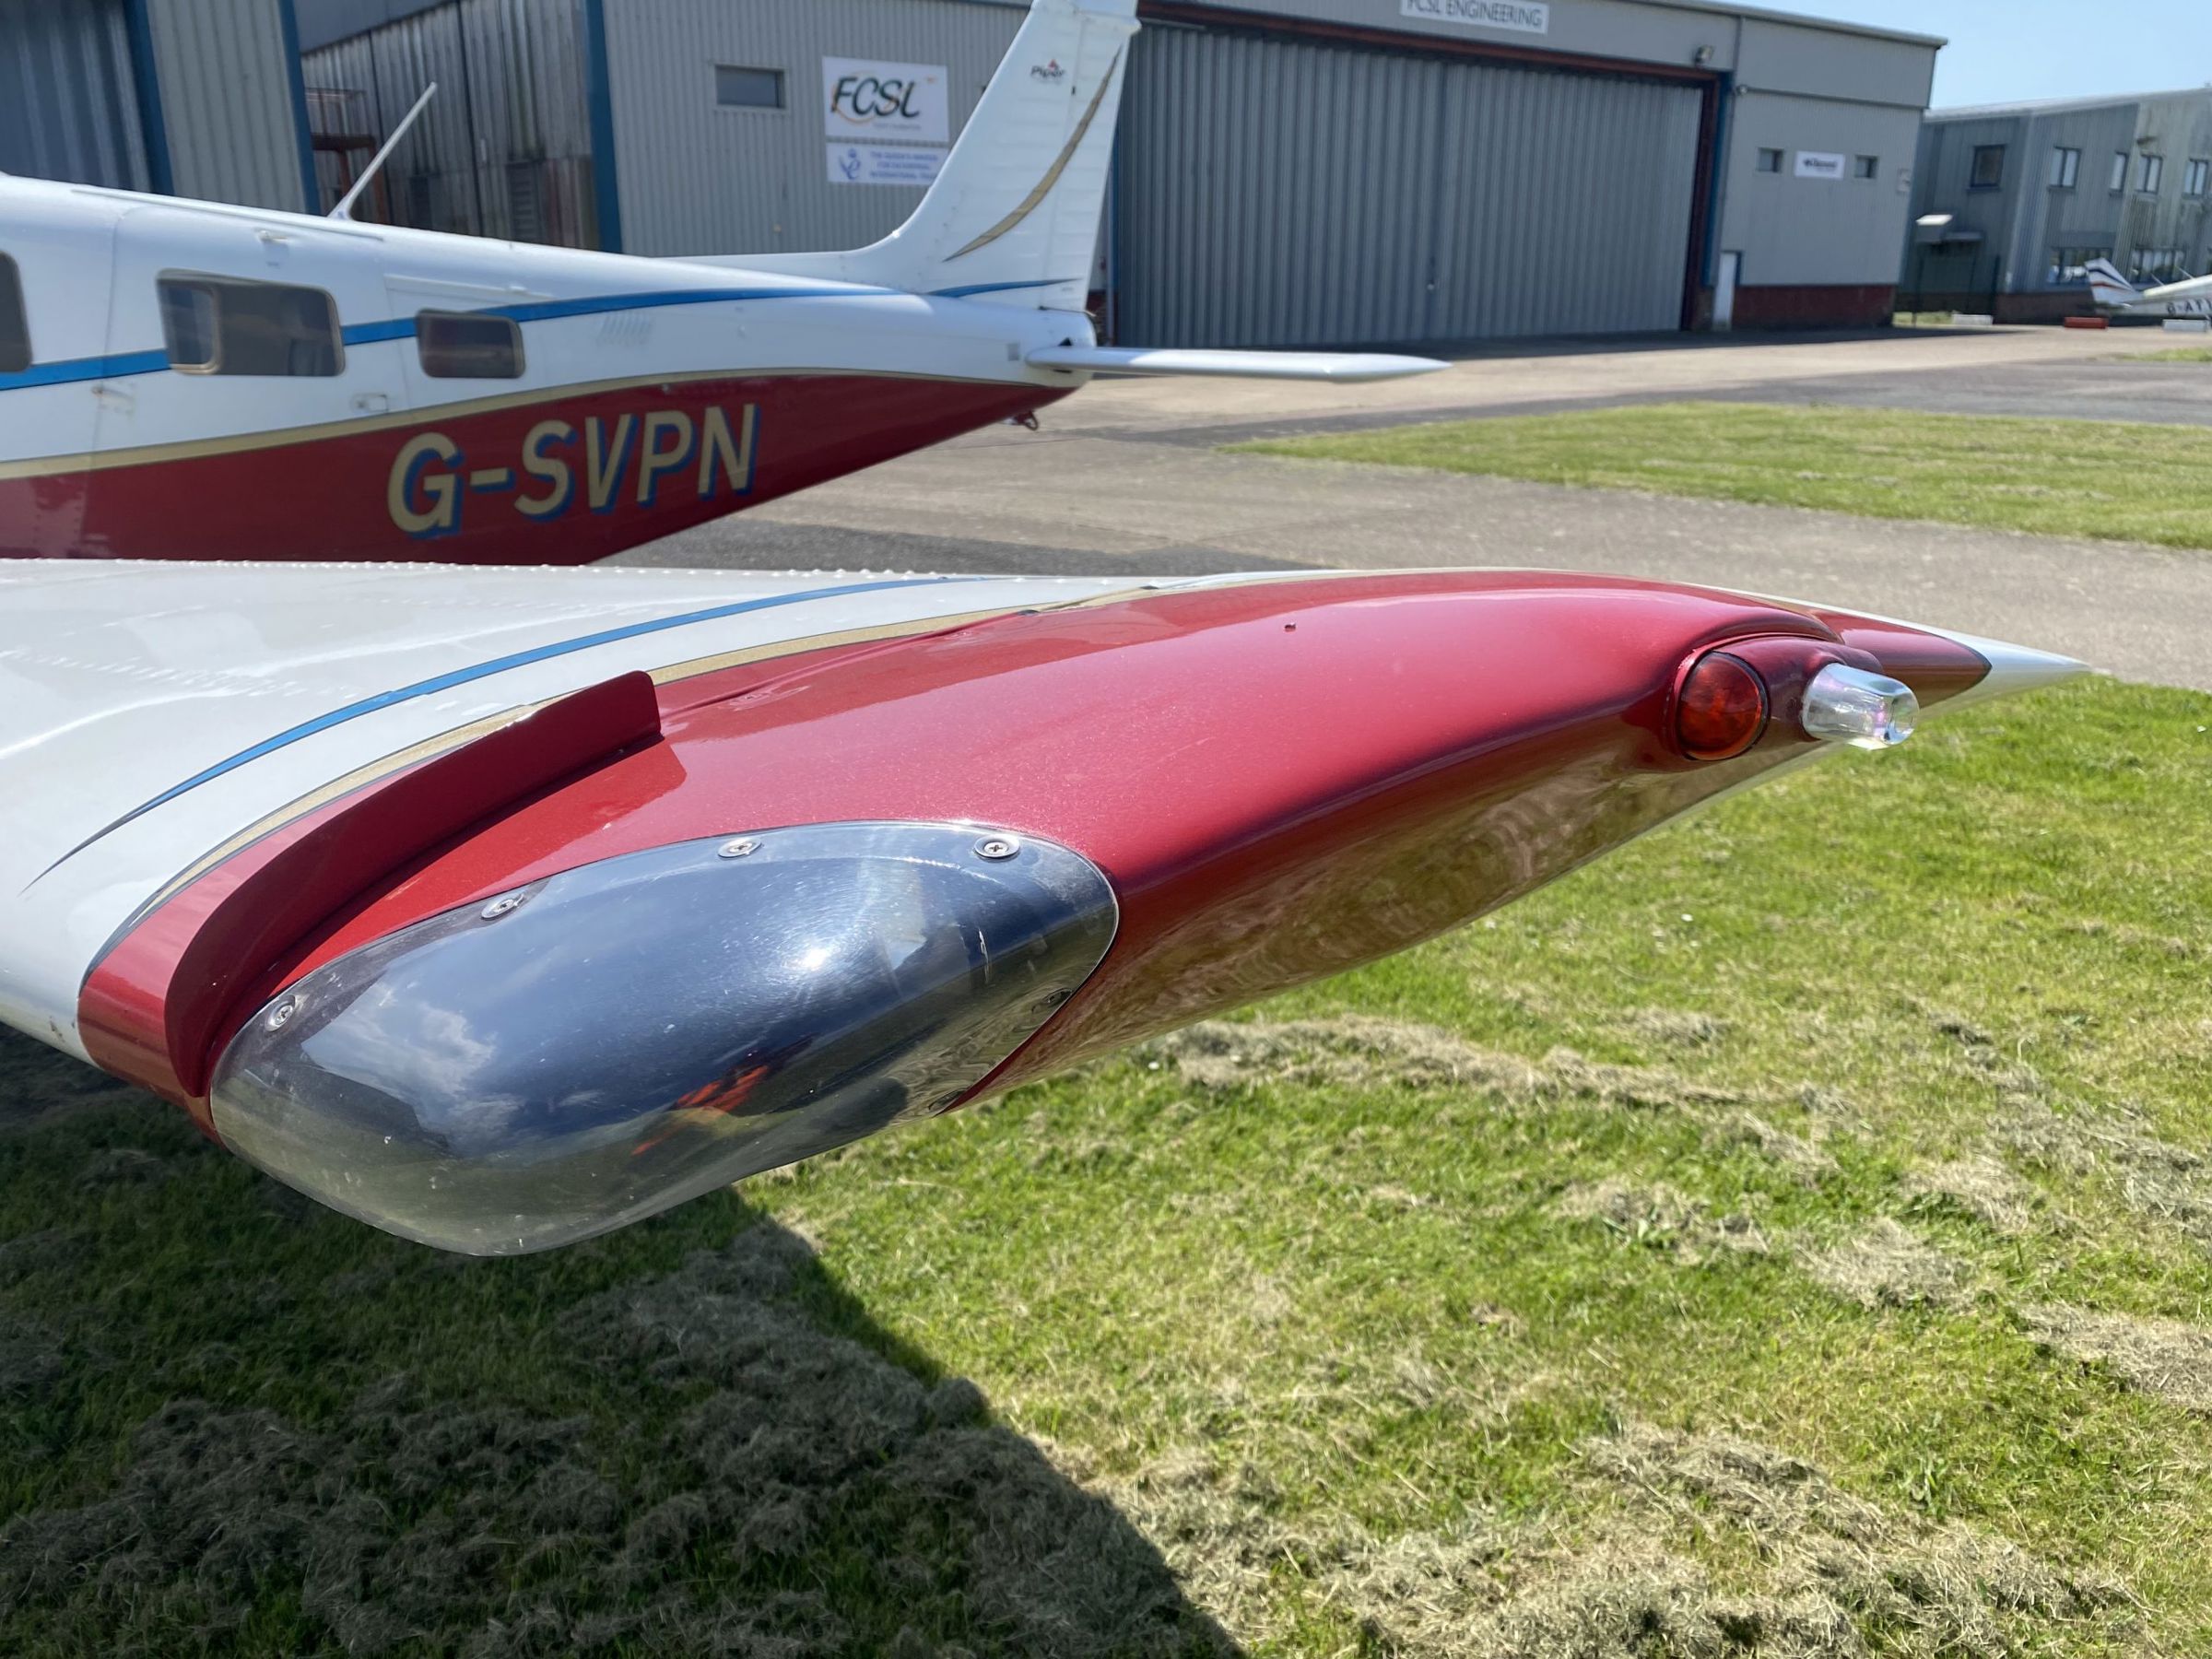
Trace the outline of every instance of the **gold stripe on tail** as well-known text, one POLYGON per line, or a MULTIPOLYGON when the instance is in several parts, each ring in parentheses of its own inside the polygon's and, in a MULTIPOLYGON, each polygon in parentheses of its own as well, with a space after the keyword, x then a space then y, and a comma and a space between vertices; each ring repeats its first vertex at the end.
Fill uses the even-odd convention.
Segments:
POLYGON ((1119 52, 1076 132, 1040 183, 1010 215, 946 260, 946 264, 959 260, 1005 237, 1025 221, 1048 198, 1075 157, 1100 111, 1114 79, 1123 54, 1119 52))

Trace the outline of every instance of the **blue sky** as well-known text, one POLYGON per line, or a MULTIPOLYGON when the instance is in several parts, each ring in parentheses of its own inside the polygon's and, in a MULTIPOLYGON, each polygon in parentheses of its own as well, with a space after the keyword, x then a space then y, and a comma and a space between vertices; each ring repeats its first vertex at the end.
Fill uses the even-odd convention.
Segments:
POLYGON ((1763 0, 1775 8, 1947 37, 1952 41, 1939 60, 1935 97, 1936 107, 2171 89, 2212 83, 2212 0, 2132 0, 2086 7, 2077 0, 1763 0))

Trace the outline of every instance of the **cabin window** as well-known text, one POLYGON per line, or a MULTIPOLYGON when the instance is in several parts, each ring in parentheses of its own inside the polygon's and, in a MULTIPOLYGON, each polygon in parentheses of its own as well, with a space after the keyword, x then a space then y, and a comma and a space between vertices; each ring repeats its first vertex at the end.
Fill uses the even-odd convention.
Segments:
POLYGON ((32 361, 26 312, 18 268, 12 258, 0 253, 0 373, 17 373, 29 369, 32 361))
POLYGON ((266 282, 205 276, 171 276, 159 279, 159 291, 167 352, 171 367, 183 371, 224 376, 334 377, 343 372, 343 344, 335 300, 324 290, 266 282))
POLYGON ((518 379, 524 372, 524 355, 521 326, 512 319, 488 313, 463 313, 425 311, 417 315, 418 355, 423 374, 435 379, 518 379))
POLYGON ((724 107, 780 111, 786 107, 784 72, 779 69, 729 65, 716 65, 716 102, 724 107))

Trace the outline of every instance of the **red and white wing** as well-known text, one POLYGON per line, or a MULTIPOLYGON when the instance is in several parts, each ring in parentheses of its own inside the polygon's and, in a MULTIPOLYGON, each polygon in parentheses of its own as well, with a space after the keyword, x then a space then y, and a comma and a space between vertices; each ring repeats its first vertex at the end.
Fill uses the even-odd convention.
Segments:
POLYGON ((2063 659, 1877 618, 1664 583, 1537 572, 1461 571, 1132 582, 381 568, 0 566, 0 1018, 171 1098, 235 1152, 338 1209, 421 1241, 485 1254, 541 1249, 608 1230, 737 1179, 1413 944, 1514 899, 1678 814, 1837 745, 1901 742, 1919 709, 2041 685, 2077 670, 2063 659))

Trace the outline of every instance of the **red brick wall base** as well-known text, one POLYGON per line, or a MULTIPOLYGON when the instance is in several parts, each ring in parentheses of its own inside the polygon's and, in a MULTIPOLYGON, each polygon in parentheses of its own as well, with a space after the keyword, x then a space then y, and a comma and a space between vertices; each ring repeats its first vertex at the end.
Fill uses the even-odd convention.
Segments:
POLYGON ((1892 285, 1874 286, 1780 286, 1738 288, 1735 298, 1734 325, 1736 329, 1846 328, 1887 327, 1892 323, 1898 293, 1892 285))

